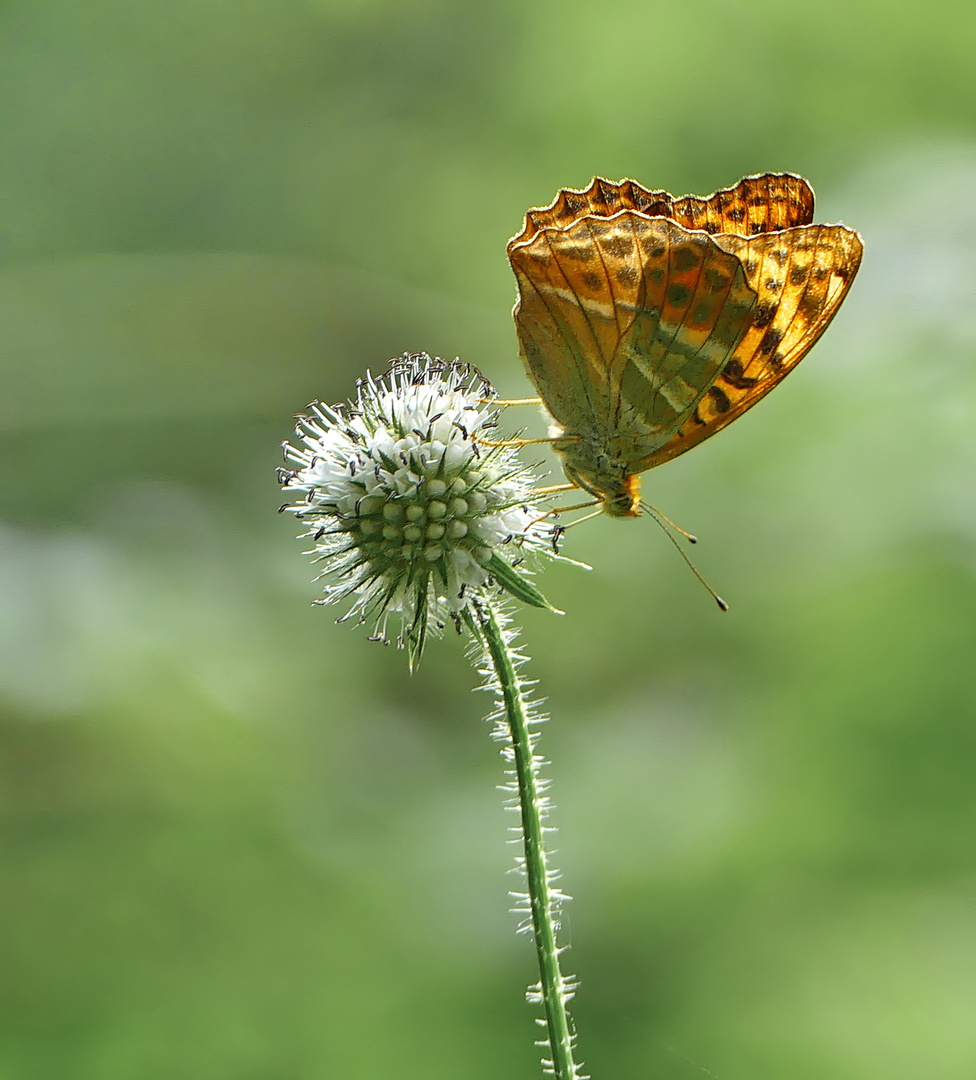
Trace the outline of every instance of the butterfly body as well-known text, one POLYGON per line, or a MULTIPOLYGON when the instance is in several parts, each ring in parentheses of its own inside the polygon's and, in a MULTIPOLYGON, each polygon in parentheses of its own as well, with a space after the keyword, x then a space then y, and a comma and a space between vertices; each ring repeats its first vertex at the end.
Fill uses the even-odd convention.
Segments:
POLYGON ((812 226, 813 195, 805 181, 789 174, 750 177, 705 199, 650 192, 631 181, 594 180, 586 190, 562 190, 550 207, 529 211, 522 232, 509 243, 508 254, 520 288, 515 317, 522 359, 556 425, 554 443, 570 480, 595 496, 611 516, 639 515, 639 474, 689 449, 740 415, 782 379, 811 347, 835 313, 860 262, 861 247, 858 235, 842 226, 812 226))
POLYGON ((579 430, 563 441, 557 435, 554 447, 561 457, 564 471, 571 481, 600 500, 606 513, 615 517, 639 516, 640 475, 632 471, 627 447, 617 447, 598 432, 579 430))

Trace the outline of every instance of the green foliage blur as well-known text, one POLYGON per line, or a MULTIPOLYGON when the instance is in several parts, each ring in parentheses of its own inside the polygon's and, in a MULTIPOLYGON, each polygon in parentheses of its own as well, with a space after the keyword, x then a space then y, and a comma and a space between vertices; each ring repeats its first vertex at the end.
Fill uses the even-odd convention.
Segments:
POLYGON ((654 0, 169 0, 13 0, 0 8, 0 442, 0 878, 0 1080, 528 1080, 540 1074, 523 987, 535 978, 530 942, 514 936, 499 760, 458 638, 433 644, 420 672, 308 602, 317 594, 290 519, 276 518, 278 448, 306 400, 346 398, 358 375, 409 349, 476 362, 506 396, 526 396, 510 315, 515 286, 503 251, 526 209, 598 174, 702 194, 760 170, 801 171, 818 190, 818 221, 843 221, 863 232, 866 260, 842 312, 802 368, 739 424, 645 479, 645 496, 702 538, 695 557, 733 609, 723 617, 650 522, 596 520, 570 533, 565 550, 595 569, 552 568, 539 583, 567 616, 524 612, 525 639, 554 718, 547 728, 571 946, 581 1053, 595 1080, 971 1080, 976 1074, 976 689, 976 434, 976 77, 976 9, 970 0, 712 0, 667 4, 654 0))

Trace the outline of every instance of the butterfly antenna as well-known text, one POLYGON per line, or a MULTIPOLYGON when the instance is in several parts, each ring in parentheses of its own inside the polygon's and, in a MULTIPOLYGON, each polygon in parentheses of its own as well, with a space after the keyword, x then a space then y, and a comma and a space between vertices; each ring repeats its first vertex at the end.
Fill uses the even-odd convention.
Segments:
MULTIPOLYGON (((722 598, 717 593, 706 580, 679 544, 665 523, 672 524, 664 515, 648 504, 641 502, 642 506, 660 527, 686 564, 700 583, 712 597, 722 611, 729 611, 729 604, 722 598)), ((684 531, 679 529, 682 534, 688 536, 684 531)))
POLYGON ((697 544, 698 540, 697 536, 685 530, 674 522, 661 511, 643 500, 641 500, 640 505, 644 510, 653 515, 655 515, 692 544, 697 544))

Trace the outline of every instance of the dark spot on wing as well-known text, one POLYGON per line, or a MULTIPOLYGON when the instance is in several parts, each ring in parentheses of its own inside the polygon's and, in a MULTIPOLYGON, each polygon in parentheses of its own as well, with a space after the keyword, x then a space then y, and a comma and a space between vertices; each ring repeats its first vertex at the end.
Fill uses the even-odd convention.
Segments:
POLYGON ((650 257, 656 259, 662 258, 666 250, 666 245, 662 242, 658 236, 652 233, 651 235, 642 236, 640 240, 640 245, 643 251, 650 257))
POLYGON ((723 291, 728 287, 730 279, 727 274, 711 266, 704 274, 706 285, 709 291, 715 293, 723 291))
POLYGON ((806 292, 801 299, 798 309, 799 315, 808 323, 813 321, 818 317, 821 306, 821 301, 814 293, 806 292))
POLYGON ((725 413, 729 411, 731 407, 731 402, 727 394, 719 387, 712 385, 707 392, 708 396, 711 400, 713 408, 719 413, 725 413))
POLYGON ((725 367, 720 377, 727 383, 737 389, 744 390, 752 388, 759 382, 758 378, 750 377, 745 375, 741 360, 733 358, 725 367))
POLYGON ((777 328, 770 327, 765 334, 759 347, 759 353, 767 357, 773 354, 783 337, 783 332, 777 328))
POLYGON ((633 240, 628 237, 617 234, 608 237, 604 240, 602 245, 604 249, 612 255, 618 257, 624 257, 630 254, 633 250, 633 240))
POLYGON ((594 248, 592 244, 569 243, 561 247, 560 252, 568 258, 580 262, 588 262, 595 256, 594 248))
POLYGON ((668 302, 675 307, 682 307, 686 306, 691 294, 690 290, 687 286, 676 283, 669 288, 667 294, 668 302))
POLYGON ((672 262, 679 271, 686 271, 691 269, 698 265, 701 261, 701 253, 695 244, 681 244, 674 249, 672 262))

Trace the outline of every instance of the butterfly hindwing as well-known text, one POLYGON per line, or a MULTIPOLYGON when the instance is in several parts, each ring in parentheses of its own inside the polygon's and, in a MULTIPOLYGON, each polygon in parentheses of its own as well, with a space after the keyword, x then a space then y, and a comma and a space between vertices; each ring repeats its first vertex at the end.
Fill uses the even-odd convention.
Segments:
POLYGON ((604 316, 612 313, 607 302, 601 315, 586 309, 589 288, 581 294, 579 281, 594 257, 588 235, 577 224, 561 236, 554 250, 548 230, 537 233, 531 241, 511 248, 510 259, 519 286, 519 299, 514 312, 522 356, 529 372, 543 394, 550 413, 564 427, 575 423, 593 424, 609 409, 609 374, 604 352, 613 349, 612 339, 616 337, 615 323, 604 316))
POLYGON ((687 196, 677 199, 664 190, 650 191, 631 179, 617 183, 597 176, 585 189, 562 189, 549 207, 529 209, 522 232, 510 244, 526 242, 541 229, 566 227, 586 216, 610 217, 623 210, 635 210, 649 217, 667 217, 686 228, 714 233, 732 233, 747 236, 808 224, 813 220, 814 195, 804 178, 789 173, 767 174, 744 177, 735 185, 705 197, 687 196))
POLYGON ((515 315, 524 357, 554 417, 566 430, 596 430, 615 440, 617 452, 636 459, 654 451, 674 435, 727 362, 749 326, 757 296, 746 281, 740 259, 720 247, 705 233, 689 231, 669 220, 624 210, 610 218, 587 216, 565 228, 547 227, 510 251, 522 295, 515 315))
POLYGON ((562 189, 549 207, 529 209, 526 214, 522 232, 509 243, 509 253, 515 245, 528 241, 540 230, 548 228, 566 228, 586 216, 610 217, 622 210, 633 209, 652 217, 670 217, 674 197, 664 190, 652 192, 633 181, 623 180, 619 184, 597 176, 586 189, 562 189))
POLYGON ((765 174, 747 177, 731 188, 721 190, 706 198, 687 196, 673 201, 671 217, 687 228, 703 230, 711 234, 724 233, 752 236, 808 224, 813 220, 814 197, 811 188, 803 178, 792 174, 765 174))

